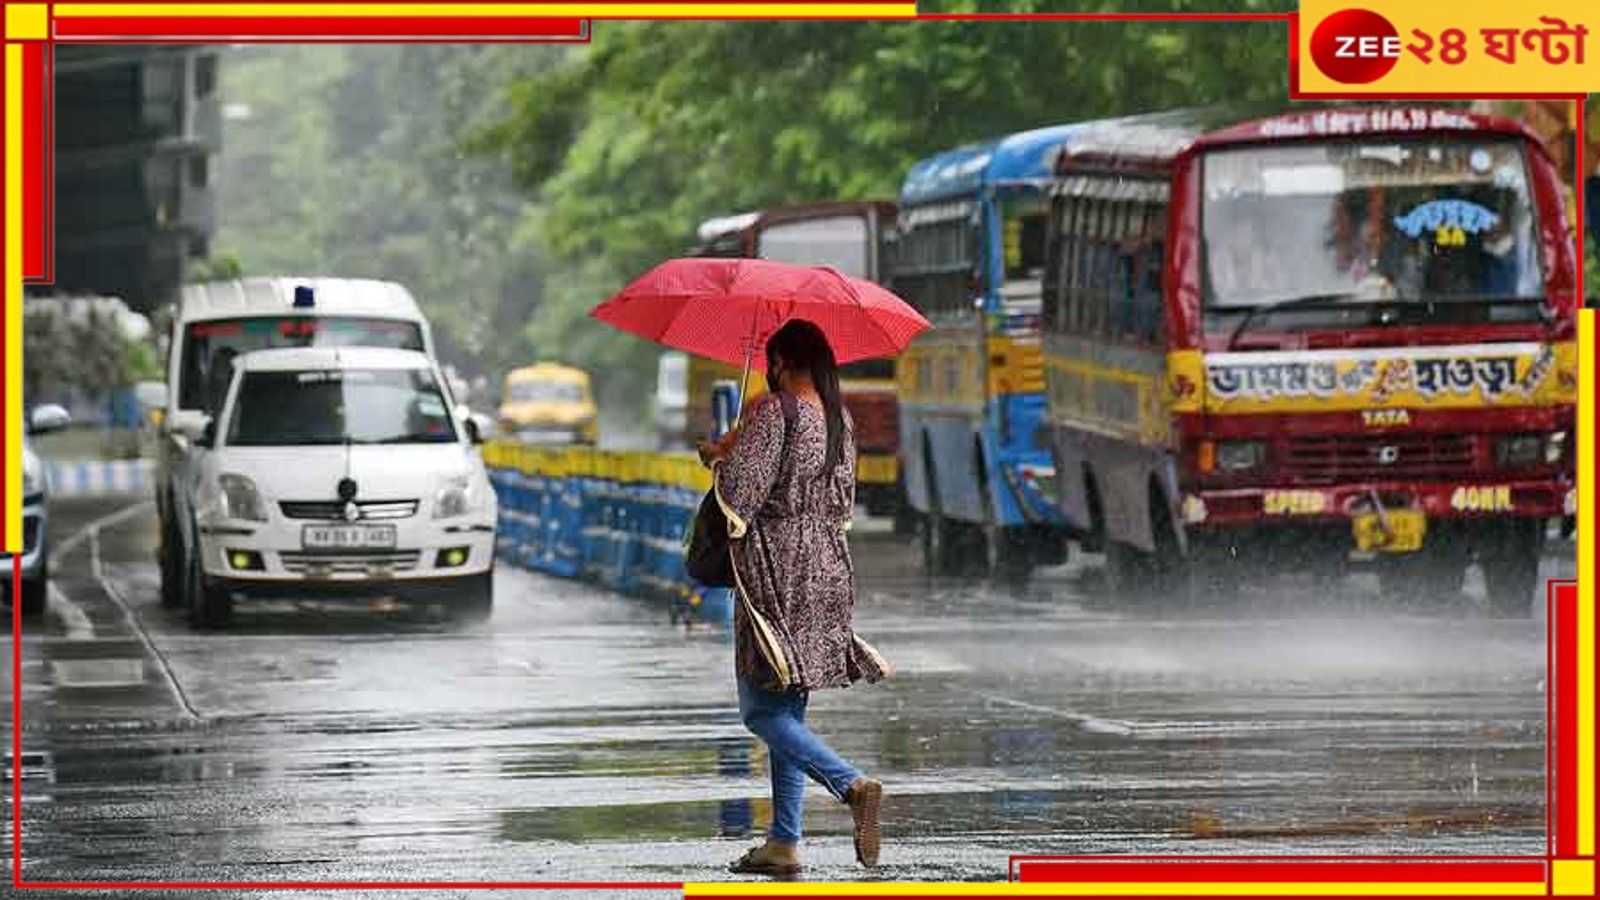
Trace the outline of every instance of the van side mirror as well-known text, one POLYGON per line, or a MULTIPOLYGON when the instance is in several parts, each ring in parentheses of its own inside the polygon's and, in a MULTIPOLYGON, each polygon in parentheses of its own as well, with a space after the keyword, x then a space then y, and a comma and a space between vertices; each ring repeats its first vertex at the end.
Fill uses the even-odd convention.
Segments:
POLYGON ((474 445, 480 445, 484 443, 484 436, 478 422, 475 417, 469 417, 464 420, 463 424, 467 436, 470 442, 474 445))
POLYGON ((215 420, 208 419, 205 424, 201 434, 193 439, 194 446, 209 449, 215 445, 216 431, 215 420))
POLYGON ((206 413, 191 409, 178 409, 170 412, 164 419, 164 427, 170 432, 191 440, 195 439, 202 435, 210 419, 206 413))

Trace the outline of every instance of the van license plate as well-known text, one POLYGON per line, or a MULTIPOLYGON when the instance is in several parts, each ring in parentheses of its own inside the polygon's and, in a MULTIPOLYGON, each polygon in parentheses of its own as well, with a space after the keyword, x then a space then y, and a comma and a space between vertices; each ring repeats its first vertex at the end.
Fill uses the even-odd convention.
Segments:
POLYGON ((1426 515, 1419 510, 1393 510, 1385 512, 1387 535, 1376 513, 1360 513, 1352 519, 1355 542, 1359 550, 1386 553, 1407 553, 1419 551, 1423 546, 1427 523, 1426 515))
POLYGON ((396 530, 394 525, 303 525, 302 544, 307 549, 359 550, 393 548, 396 544, 396 530))

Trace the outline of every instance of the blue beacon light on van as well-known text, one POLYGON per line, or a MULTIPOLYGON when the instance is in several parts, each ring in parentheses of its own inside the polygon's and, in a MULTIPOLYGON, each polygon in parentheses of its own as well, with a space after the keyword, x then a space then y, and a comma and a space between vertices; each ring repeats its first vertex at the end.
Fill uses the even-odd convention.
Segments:
POLYGON ((303 285, 295 287, 293 302, 293 307, 298 309, 307 308, 313 308, 315 304, 314 292, 312 287, 303 285))

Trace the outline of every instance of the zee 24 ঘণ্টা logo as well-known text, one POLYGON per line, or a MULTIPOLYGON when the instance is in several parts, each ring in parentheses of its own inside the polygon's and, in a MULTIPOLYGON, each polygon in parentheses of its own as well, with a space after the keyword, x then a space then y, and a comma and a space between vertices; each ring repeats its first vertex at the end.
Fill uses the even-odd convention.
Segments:
POLYGON ((1446 28, 1435 33, 1417 27, 1404 39, 1392 22, 1379 13, 1367 9, 1349 8, 1328 15, 1313 29, 1309 52, 1316 67, 1329 79, 1349 85, 1371 84, 1391 72, 1405 53, 1424 65, 1459 66, 1475 53, 1509 66, 1517 64, 1520 58, 1557 66, 1584 65, 1588 27, 1553 16, 1540 15, 1525 28, 1489 27, 1475 29, 1478 40, 1474 42, 1464 28, 1446 28))

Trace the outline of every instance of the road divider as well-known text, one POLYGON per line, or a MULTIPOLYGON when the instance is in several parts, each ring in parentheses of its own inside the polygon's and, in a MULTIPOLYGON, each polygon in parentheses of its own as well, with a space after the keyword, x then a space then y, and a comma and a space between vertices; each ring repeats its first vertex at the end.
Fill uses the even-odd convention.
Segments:
POLYGON ((517 565, 560 577, 592 581, 619 592, 665 601, 676 618, 727 623, 732 619, 731 597, 725 589, 708 589, 689 578, 683 567, 683 537, 705 492, 711 488, 711 475, 693 454, 606 450, 584 447, 538 447, 510 441, 492 441, 484 446, 484 459, 499 499, 498 556, 517 565))
POLYGON ((47 474, 53 496, 105 496, 146 494, 151 491, 153 461, 146 459, 125 460, 55 460, 46 462, 47 474))

